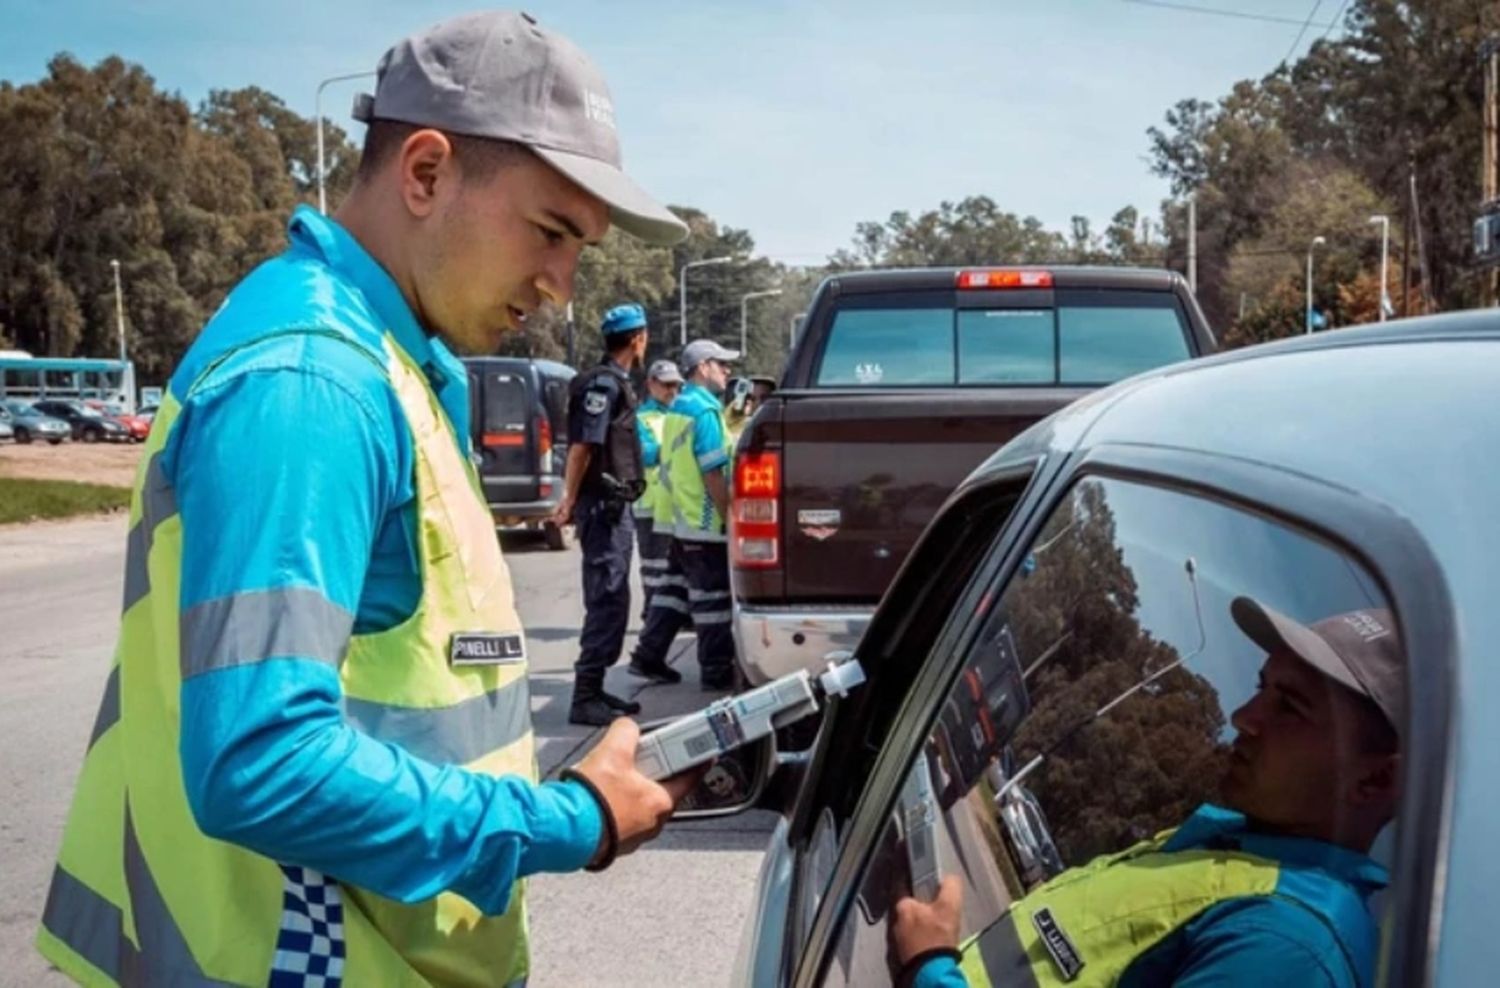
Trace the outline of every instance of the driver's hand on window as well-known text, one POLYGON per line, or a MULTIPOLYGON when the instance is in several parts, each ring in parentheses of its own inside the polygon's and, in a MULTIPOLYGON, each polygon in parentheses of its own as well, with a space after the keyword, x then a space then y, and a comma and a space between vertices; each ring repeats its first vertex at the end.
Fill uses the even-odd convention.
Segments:
POLYGON ((924 902, 912 897, 905 897, 895 903, 890 931, 893 947, 898 964, 904 970, 914 959, 935 953, 957 951, 960 930, 962 895, 962 883, 956 875, 943 878, 934 901, 924 902))

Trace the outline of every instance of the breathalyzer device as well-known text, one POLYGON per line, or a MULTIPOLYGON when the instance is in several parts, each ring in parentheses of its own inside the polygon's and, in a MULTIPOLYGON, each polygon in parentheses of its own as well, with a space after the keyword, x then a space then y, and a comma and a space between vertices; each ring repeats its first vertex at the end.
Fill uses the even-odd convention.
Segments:
POLYGON ((817 711, 824 696, 843 696, 866 680, 856 659, 829 664, 826 670, 815 677, 802 669, 758 688, 716 701, 702 710, 679 719, 640 738, 635 761, 636 769, 653 780, 665 779, 767 735, 817 711))

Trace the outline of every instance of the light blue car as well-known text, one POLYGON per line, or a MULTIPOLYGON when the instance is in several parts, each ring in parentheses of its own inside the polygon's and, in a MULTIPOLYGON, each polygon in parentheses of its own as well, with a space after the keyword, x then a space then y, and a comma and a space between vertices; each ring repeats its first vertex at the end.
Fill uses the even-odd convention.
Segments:
POLYGON ((68 423, 44 414, 34 408, 30 402, 22 399, 9 399, 0 404, 6 413, 15 443, 27 444, 35 440, 43 440, 53 445, 60 444, 71 437, 71 428, 68 423))

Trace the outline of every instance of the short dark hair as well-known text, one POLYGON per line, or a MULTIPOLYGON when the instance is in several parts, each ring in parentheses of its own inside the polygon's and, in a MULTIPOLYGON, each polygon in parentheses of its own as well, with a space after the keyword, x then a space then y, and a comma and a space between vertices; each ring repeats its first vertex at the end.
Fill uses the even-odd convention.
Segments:
POLYGON ((397 121, 376 119, 367 128, 357 174, 357 180, 369 180, 395 155, 410 136, 420 130, 436 129, 448 139, 466 178, 484 182, 504 168, 513 165, 530 156, 532 152, 523 145, 509 141, 455 134, 449 131, 397 121))
POLYGON ((646 328, 642 327, 633 330, 605 335, 604 340, 605 350, 611 355, 617 354, 631 347, 637 338, 646 332, 646 328))
POLYGON ((1366 753, 1384 755, 1398 753, 1400 747, 1398 731, 1378 705, 1367 696, 1357 696, 1357 703, 1360 713, 1359 736, 1361 745, 1366 753))

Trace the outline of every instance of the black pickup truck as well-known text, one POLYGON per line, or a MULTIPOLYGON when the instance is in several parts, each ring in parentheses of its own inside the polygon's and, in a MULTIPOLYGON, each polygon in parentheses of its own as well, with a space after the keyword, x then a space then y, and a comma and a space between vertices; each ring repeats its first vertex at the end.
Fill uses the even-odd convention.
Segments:
POLYGON ((1100 387, 1149 369, 1211 353, 1216 342, 1182 276, 1165 270, 1056 266, 865 271, 831 276, 819 287, 775 393, 764 402, 736 448, 730 542, 736 637, 744 673, 757 684, 798 669, 819 667, 827 652, 855 647, 875 607, 917 538, 956 485, 999 446, 1041 419, 1100 387))

